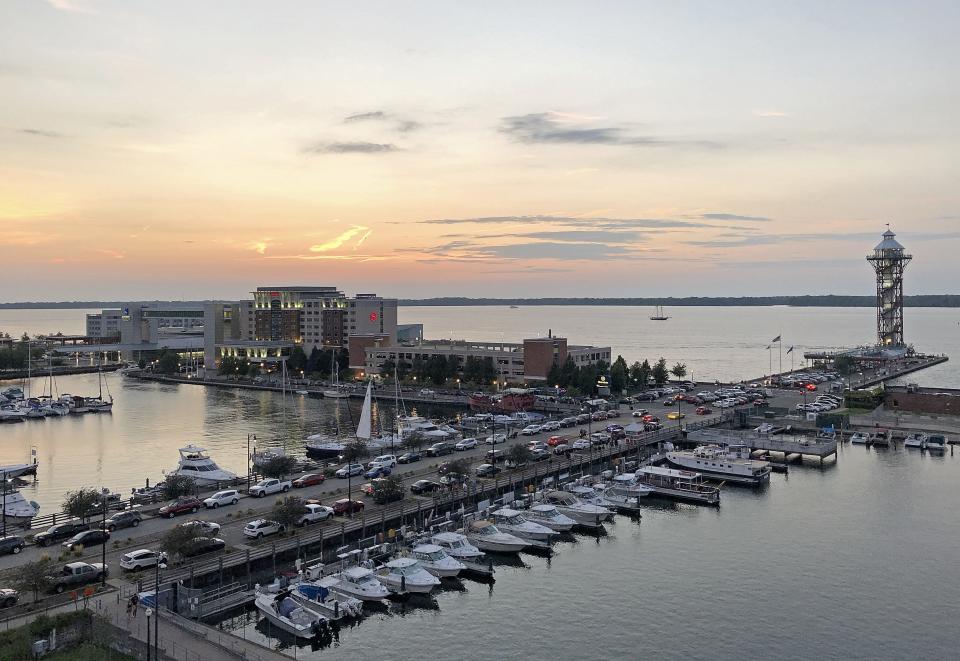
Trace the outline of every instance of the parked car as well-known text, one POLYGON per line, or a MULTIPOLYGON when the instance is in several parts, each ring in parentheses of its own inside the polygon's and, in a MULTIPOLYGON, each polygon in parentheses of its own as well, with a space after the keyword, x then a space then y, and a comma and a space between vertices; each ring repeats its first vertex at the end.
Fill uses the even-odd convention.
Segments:
POLYGON ((435 396, 436 392, 435 391, 431 389, 424 388, 419 391, 420 396, 435 396))
POLYGON ((465 438, 455 444, 455 450, 460 451, 476 448, 478 444, 477 438, 465 438))
POLYGON ((99 529, 94 529, 78 533, 62 543, 62 547, 67 551, 71 551, 79 547, 87 547, 106 543, 110 538, 110 531, 99 529))
POLYGON ((578 439, 570 446, 572 450, 589 450, 591 446, 591 442, 586 439, 578 439))
POLYGON ((17 590, 10 588, 2 588, 0 591, 0 608, 7 608, 16 604, 19 599, 19 593, 17 590))
POLYGON ((709 407, 704 406, 700 406, 696 408, 695 413, 698 415, 707 415, 713 412, 709 407))
POLYGON ((454 451, 454 446, 450 443, 441 441, 433 444, 426 451, 427 456, 432 457, 437 457, 450 454, 454 451))
POLYGON ((501 469, 497 467, 492 464, 486 463, 478 465, 475 469, 475 473, 477 477, 485 477, 492 476, 501 471, 501 469))
POLYGON ((362 464, 349 464, 343 466, 335 472, 335 477, 340 478, 355 477, 363 474, 365 470, 362 464))
POLYGON ((540 461, 549 460, 551 456, 550 452, 544 448, 537 448, 532 451, 530 456, 532 461, 540 461))
POLYGON ((551 447, 555 447, 565 442, 564 438, 560 436, 552 436, 546 442, 547 446, 551 447))
POLYGON ((391 454, 392 455, 382 455, 377 457, 368 463, 367 468, 370 469, 381 467, 391 469, 396 466, 397 462, 396 456, 391 454))
POLYGON ((541 427, 541 431, 548 432, 558 431, 562 426, 560 422, 556 421, 546 421, 541 427))
POLYGON ((182 497, 175 500, 171 501, 166 505, 160 508, 158 512, 159 516, 174 518, 176 515, 186 513, 194 513, 198 511, 202 505, 201 501, 195 497, 182 497))
POLYGON ((421 460, 423 457, 422 453, 418 451, 410 451, 403 454, 398 457, 398 463, 403 464, 407 464, 416 462, 421 460))
POLYGON ((296 526, 300 527, 314 523, 325 521, 331 517, 334 513, 333 508, 326 506, 312 503, 305 505, 306 511, 295 523, 296 526))
POLYGON ((185 522, 179 525, 184 528, 191 527, 197 527, 198 532, 198 536, 210 537, 219 533, 221 529, 221 525, 214 522, 199 520, 185 522))
POLYGON ((64 565, 60 572, 52 577, 52 590, 59 594, 72 587, 83 585, 99 580, 104 576, 109 574, 109 570, 106 565, 98 563, 72 562, 64 565))
POLYGON ((259 539, 265 536, 279 533, 285 530, 285 526, 276 521, 265 519, 257 519, 246 524, 243 530, 244 536, 255 539, 259 539))
POLYGON ((34 542, 40 546, 45 547, 54 542, 70 538, 80 532, 91 529, 88 524, 79 522, 68 522, 54 525, 44 532, 38 533, 34 536, 34 542))
POLYGON ((537 434, 541 432, 541 427, 535 424, 531 424, 523 428, 520 432, 521 435, 529 436, 537 434))
POLYGON ((502 433, 495 433, 490 436, 486 438, 485 443, 488 445, 494 445, 505 442, 507 438, 506 434, 502 433))
POLYGON ((217 492, 203 501, 204 506, 209 509, 215 509, 223 505, 234 505, 238 503, 239 497, 239 492, 235 489, 229 489, 217 492))
POLYGON ((561 420, 560 423, 562 427, 566 428, 574 426, 577 424, 577 418, 574 416, 568 417, 561 420))
POLYGON ((339 515, 343 515, 349 513, 356 513, 362 511, 365 505, 363 501, 346 499, 348 498, 343 498, 334 502, 333 507, 334 514, 339 515))
POLYGON ((440 484, 431 480, 422 479, 411 484, 410 489, 411 493, 419 495, 424 494, 431 493, 441 488, 440 484))
POLYGON ((487 462, 491 463, 495 463, 504 459, 506 455, 506 451, 501 449, 491 449, 486 452, 485 457, 487 462))
POLYGON ((674 411, 667 414, 667 419, 672 420, 679 420, 684 418, 685 414, 681 412, 674 411))
POLYGON ((295 488, 300 488, 322 484, 325 480, 325 476, 321 473, 308 473, 292 481, 292 486, 295 488))
POLYGON ((138 527, 142 521, 142 515, 139 511, 133 510, 126 510, 128 511, 119 512, 106 519, 106 521, 102 527, 109 531, 113 532, 118 529, 133 527, 138 527))
POLYGON ((193 557, 222 550, 226 547, 226 542, 219 538, 197 537, 187 543, 180 551, 180 555, 184 557, 193 557))
POLYGON ((119 564, 122 569, 130 571, 154 567, 158 561, 165 562, 167 558, 165 553, 148 549, 141 549, 129 552, 121 556, 119 564))
POLYGON ((249 495, 253 497, 264 497, 267 495, 290 491, 289 490, 292 486, 290 481, 283 481, 273 478, 262 480, 249 489, 249 495))
POLYGON ((553 447, 553 453, 556 455, 564 455, 568 454, 571 450, 571 446, 566 443, 562 443, 553 447))
POLYGON ((383 466, 379 465, 371 468, 364 473, 364 477, 368 479, 381 478, 390 475, 392 471, 389 466, 383 466))
POLYGON ((25 545, 25 542, 22 537, 13 535, 0 538, 0 554, 19 554, 23 549, 25 545))

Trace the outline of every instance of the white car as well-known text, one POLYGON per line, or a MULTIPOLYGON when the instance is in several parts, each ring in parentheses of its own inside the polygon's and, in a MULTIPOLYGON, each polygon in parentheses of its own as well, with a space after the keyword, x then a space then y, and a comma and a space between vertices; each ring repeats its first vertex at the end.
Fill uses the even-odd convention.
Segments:
POLYGON ((572 444, 571 448, 574 450, 589 450, 591 446, 590 440, 584 439, 578 439, 572 444))
POLYGON ((342 467, 335 472, 335 476, 338 478, 345 478, 349 476, 352 477, 362 475, 365 471, 363 464, 349 464, 342 467))
POLYGON ((525 435, 529 436, 534 435, 541 432, 541 426, 532 424, 525 427, 520 433, 521 435, 525 435))
POLYGON ((299 518, 295 524, 300 527, 314 523, 325 521, 335 514, 333 509, 327 506, 315 504, 307 504, 305 513, 299 518))
POLYGON ((367 468, 371 470, 377 468, 394 468, 397 464, 397 459, 395 455, 381 455, 369 462, 367 468))
POLYGON ((478 442, 476 438, 465 438, 455 444, 455 450, 460 451, 476 448, 478 446, 478 442))
POLYGON ((539 450, 544 450, 548 449, 548 445, 545 442, 537 440, 539 441, 531 441, 528 445, 528 449, 532 451, 539 450))
POLYGON ((284 526, 275 521, 264 519, 258 519, 247 523, 243 530, 243 534, 248 537, 258 539, 268 535, 275 534, 284 531, 284 526))
POLYGON ((131 571, 146 568, 153 567, 159 562, 165 562, 167 557, 165 553, 147 549, 141 549, 126 553, 121 558, 119 563, 122 569, 131 571))
POLYGON ((422 396, 432 396, 436 394, 435 391, 430 389, 424 388, 425 389, 421 389, 419 394, 422 396))
POLYGON ((557 421, 549 421, 544 423, 541 427, 541 431, 548 432, 557 431, 561 429, 561 423, 557 421))
POLYGON ((234 505, 238 503, 239 497, 239 492, 234 489, 230 489, 217 492, 210 497, 206 498, 203 502, 206 508, 210 509, 214 509, 224 505, 234 505))
POLYGON ((506 434, 500 433, 496 433, 486 438, 485 443, 489 445, 493 445, 505 442, 507 439, 506 434))
POLYGON ((221 528, 220 524, 213 522, 198 520, 194 520, 179 524, 180 527, 185 527, 197 526, 199 529, 199 535, 206 537, 215 537, 221 528))

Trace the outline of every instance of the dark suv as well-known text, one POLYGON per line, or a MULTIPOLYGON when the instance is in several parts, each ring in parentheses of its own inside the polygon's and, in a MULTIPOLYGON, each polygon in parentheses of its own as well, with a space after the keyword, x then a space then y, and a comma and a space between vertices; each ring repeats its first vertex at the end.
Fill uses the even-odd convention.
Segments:
POLYGON ((129 510, 127 511, 119 512, 106 519, 103 528, 113 533, 115 530, 130 527, 137 527, 142 521, 142 514, 138 511, 129 510))
POLYGON ((185 544, 179 554, 184 557, 194 557, 199 555, 221 550, 227 546, 224 540, 218 538, 200 537, 196 537, 185 544))
POLYGON ((451 444, 446 442, 437 442, 429 447, 426 451, 427 456, 432 457, 437 457, 453 453, 455 447, 451 444))
POLYGON ((90 529, 89 524, 78 522, 57 524, 49 528, 47 531, 39 533, 34 536, 34 542, 41 546, 48 546, 50 543, 68 539, 79 533, 90 529))
POLYGON ((18 554, 24 548, 25 544, 24 540, 18 536, 8 536, 4 537, 0 537, 0 554, 8 554, 6 553, 18 554))

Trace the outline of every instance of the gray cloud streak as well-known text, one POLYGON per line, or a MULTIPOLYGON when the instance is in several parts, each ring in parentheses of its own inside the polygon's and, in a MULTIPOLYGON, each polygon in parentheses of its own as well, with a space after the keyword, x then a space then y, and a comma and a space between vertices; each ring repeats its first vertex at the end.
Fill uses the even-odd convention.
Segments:
POLYGON ((28 128, 20 128, 17 132, 24 134, 53 139, 66 138, 66 135, 58 132, 40 129, 28 128))
POLYGON ((388 143, 352 142, 334 142, 332 143, 317 143, 306 147, 301 151, 308 154, 348 154, 352 153, 365 154, 378 154, 389 153, 399 151, 399 148, 395 145, 388 143))
POLYGON ((678 139, 631 135, 622 127, 572 128, 557 119, 550 113, 532 113, 527 115, 503 117, 498 130, 517 142, 528 144, 568 144, 605 145, 649 147, 690 146, 705 148, 717 148, 719 144, 711 141, 678 139))

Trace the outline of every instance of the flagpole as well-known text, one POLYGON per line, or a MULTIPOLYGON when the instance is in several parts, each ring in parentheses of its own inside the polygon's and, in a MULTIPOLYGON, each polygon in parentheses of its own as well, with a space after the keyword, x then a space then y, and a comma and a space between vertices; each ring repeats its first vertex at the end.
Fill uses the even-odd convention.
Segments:
POLYGON ((782 357, 783 357, 782 350, 782 335, 778 337, 779 366, 779 374, 782 381, 783 366, 782 357))

